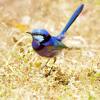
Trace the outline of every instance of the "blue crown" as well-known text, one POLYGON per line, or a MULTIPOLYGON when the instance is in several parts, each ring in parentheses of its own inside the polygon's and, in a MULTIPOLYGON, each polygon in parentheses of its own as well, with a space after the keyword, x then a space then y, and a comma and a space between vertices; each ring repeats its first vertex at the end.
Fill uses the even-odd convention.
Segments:
POLYGON ((46 30, 44 29, 34 29, 33 31, 32 29, 32 34, 35 34, 33 33, 38 34, 48 35, 50 33, 46 30))

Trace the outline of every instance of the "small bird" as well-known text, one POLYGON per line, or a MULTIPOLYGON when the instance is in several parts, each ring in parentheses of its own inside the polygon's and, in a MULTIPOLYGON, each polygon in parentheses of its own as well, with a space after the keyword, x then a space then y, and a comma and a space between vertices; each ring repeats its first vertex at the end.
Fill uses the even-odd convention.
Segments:
POLYGON ((81 12, 83 10, 84 4, 81 4, 75 11, 68 22, 64 28, 58 36, 51 36, 47 30, 43 29, 35 29, 31 32, 26 32, 30 34, 31 34, 33 40, 32 42, 32 46, 35 51, 41 56, 46 57, 54 57, 58 52, 59 51, 63 49, 64 48, 68 48, 64 43, 63 45, 62 41, 66 32, 69 28, 71 25, 75 20, 81 12))

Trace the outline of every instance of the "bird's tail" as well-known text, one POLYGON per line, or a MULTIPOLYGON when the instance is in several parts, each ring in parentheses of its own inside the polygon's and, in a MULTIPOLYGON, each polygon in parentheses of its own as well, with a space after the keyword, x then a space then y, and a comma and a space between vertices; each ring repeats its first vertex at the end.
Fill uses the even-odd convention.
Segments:
POLYGON ((67 31, 71 25, 79 15, 83 9, 84 5, 85 4, 81 4, 75 11, 71 17, 68 22, 64 28, 61 32, 59 36, 58 37, 59 40, 62 40, 64 37, 65 32, 67 32, 67 31))

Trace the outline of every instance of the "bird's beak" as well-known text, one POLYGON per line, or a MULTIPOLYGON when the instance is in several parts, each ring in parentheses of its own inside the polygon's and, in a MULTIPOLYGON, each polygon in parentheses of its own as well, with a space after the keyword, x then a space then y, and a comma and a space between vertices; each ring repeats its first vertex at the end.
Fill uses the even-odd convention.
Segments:
POLYGON ((25 32, 27 33, 32 35, 32 33, 30 32, 25 32))

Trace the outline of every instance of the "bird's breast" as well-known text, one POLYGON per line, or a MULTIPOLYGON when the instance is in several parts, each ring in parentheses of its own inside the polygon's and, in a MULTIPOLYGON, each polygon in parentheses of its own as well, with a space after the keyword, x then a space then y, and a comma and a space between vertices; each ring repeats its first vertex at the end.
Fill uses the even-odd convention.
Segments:
POLYGON ((52 57, 56 55, 58 51, 55 47, 51 46, 43 46, 45 47, 40 47, 40 49, 36 50, 35 48, 35 51, 41 56, 48 57, 52 57))
POLYGON ((53 45, 53 43, 52 39, 47 42, 45 43, 38 43, 38 41, 33 41, 32 44, 33 49, 41 56, 47 57, 51 57, 55 56, 58 52, 58 51, 57 47, 53 45))

